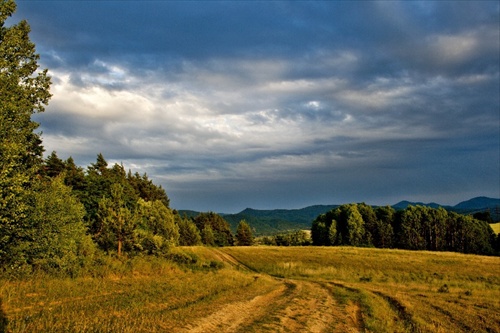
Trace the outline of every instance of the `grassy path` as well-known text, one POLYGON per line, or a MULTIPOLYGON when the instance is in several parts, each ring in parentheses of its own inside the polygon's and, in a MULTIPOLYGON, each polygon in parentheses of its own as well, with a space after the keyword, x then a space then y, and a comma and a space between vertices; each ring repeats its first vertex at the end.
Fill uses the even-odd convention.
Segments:
MULTIPOLYGON (((340 282, 326 282, 321 279, 292 279, 277 278, 285 285, 294 287, 288 298, 283 297, 267 300, 267 309, 265 317, 254 321, 260 323, 273 320, 280 325, 260 325, 256 331, 263 332, 367 332, 361 295, 369 292, 371 298, 379 298, 378 302, 385 302, 393 324, 386 328, 394 332, 419 332, 418 325, 404 306, 396 299, 379 291, 370 291, 352 287, 340 282), (287 304, 284 310, 279 307, 281 303, 287 304)), ((244 260, 236 258, 224 249, 213 249, 223 261, 235 267, 255 272, 256 270, 247 265, 244 260)), ((220 332, 238 332, 238 330, 225 330, 218 327, 220 332)), ((248 325, 241 332, 247 331, 253 325, 248 325)))
MULTIPOLYGON (((215 328, 220 332, 340 332, 366 332, 361 306, 356 298, 345 300, 336 289, 340 289, 356 294, 357 290, 338 283, 327 283, 315 281, 309 281, 302 279, 288 279, 274 277, 280 283, 275 291, 266 295, 257 297, 249 302, 239 302, 231 305, 214 314, 202 319, 197 327, 187 332, 208 332, 215 328), (230 320, 236 312, 239 320, 230 320), (243 307, 245 311, 240 311, 243 307)), ((222 261, 236 268, 254 272, 258 272, 223 249, 212 249, 222 261)))
POLYGON ((217 311, 198 320, 181 332, 199 333, 208 332, 317 332, 359 332, 363 331, 357 318, 358 313, 355 309, 350 316, 338 306, 328 289, 318 284, 304 281, 284 281, 273 290, 265 294, 257 296, 249 301, 239 301, 228 304, 217 311))

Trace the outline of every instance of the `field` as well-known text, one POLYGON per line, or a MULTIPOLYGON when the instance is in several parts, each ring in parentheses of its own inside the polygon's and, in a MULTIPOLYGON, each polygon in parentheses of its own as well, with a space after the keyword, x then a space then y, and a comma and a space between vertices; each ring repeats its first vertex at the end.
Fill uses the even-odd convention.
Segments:
POLYGON ((499 234, 500 232, 500 222, 491 224, 490 225, 493 230, 495 234, 499 234))
POLYGON ((176 249, 180 257, 197 259, 180 265, 154 258, 137 258, 125 260, 110 259, 105 269, 99 274, 75 279, 40 276, 20 281, 0 280, 0 331, 13 332, 366 332, 500 332, 500 258, 458 254, 340 247, 238 247, 216 248, 193 247, 176 249))

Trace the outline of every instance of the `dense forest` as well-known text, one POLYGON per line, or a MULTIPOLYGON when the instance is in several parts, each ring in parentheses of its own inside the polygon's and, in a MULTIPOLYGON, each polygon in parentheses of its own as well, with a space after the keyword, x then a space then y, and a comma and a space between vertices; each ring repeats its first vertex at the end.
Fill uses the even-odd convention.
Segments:
POLYGON ((405 209, 396 211, 393 207, 379 207, 375 208, 362 203, 343 205, 317 217, 312 223, 311 234, 314 245, 333 245, 372 246, 380 248, 396 248, 414 250, 447 251, 481 254, 494 254, 500 250, 500 234, 496 236, 488 222, 489 214, 463 215, 440 208, 434 208, 422 206, 409 206, 405 209))
MULTIPOLYGON (((5 0, 0 3, 0 271, 23 274, 38 270, 76 274, 85 266, 97 264, 102 254, 131 255, 158 255, 169 257, 171 247, 186 245, 228 246, 235 245, 251 245, 255 242, 251 227, 244 219, 239 222, 236 233, 232 234, 228 222, 219 215, 211 212, 188 218, 171 209, 168 196, 163 188, 154 184, 147 174, 132 173, 119 164, 110 166, 102 154, 98 154, 96 161, 85 169, 76 165, 72 157, 62 161, 54 151, 45 158, 41 137, 36 132, 38 125, 32 118, 33 114, 43 112, 51 97, 50 90, 51 81, 46 70, 40 70, 37 63, 39 56, 29 38, 30 28, 26 21, 5 28, 5 21, 15 12, 15 1, 5 0)), ((445 250, 472 253, 491 254, 498 250, 498 239, 486 222, 438 209, 410 207, 400 212, 385 207, 374 209, 364 204, 356 205, 342 206, 318 217, 312 224, 312 239, 314 245, 340 245, 394 247, 416 250, 445 250)), ((306 245, 310 242, 302 231, 267 239, 267 244, 286 245, 306 245)))

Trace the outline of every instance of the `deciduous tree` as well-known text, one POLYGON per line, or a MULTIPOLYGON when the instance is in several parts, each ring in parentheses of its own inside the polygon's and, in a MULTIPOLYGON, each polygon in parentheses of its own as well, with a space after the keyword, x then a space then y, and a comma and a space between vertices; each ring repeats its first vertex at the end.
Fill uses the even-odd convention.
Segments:
POLYGON ((26 235, 27 222, 30 212, 33 193, 32 185, 41 163, 41 157, 43 149, 39 135, 34 132, 39 125, 30 118, 34 113, 43 112, 50 98, 50 79, 46 70, 39 71, 38 61, 39 57, 35 50, 35 45, 31 42, 29 37, 30 27, 25 20, 9 27, 4 26, 6 21, 15 11, 17 5, 11 0, 0 0, 0 263, 4 263, 16 257, 15 250, 26 235))
POLYGON ((191 220, 186 217, 181 218, 181 217, 177 215, 177 222, 179 229, 179 245, 184 246, 192 246, 201 244, 202 240, 201 239, 200 232, 196 226, 191 220))
POLYGON ((361 245, 365 231, 364 226, 364 222, 362 217, 357 208, 357 205, 353 204, 348 206, 347 211, 348 211, 347 220, 348 240, 347 244, 355 246, 361 245))
POLYGON ((206 213, 201 213, 194 218, 194 222, 202 234, 202 240, 203 238, 203 230, 206 226, 210 226, 213 233, 215 245, 218 246, 226 246, 233 245, 233 237, 228 222, 224 220, 221 216, 213 212, 206 213))
POLYGON ((254 239, 253 233, 250 226, 249 225, 245 220, 241 220, 238 225, 237 227, 236 236, 237 245, 242 246, 248 246, 253 245, 254 239))
POLYGON ((31 219, 32 227, 30 231, 30 237, 26 242, 25 254, 29 264, 46 271, 58 271, 74 274, 88 262, 92 260, 95 249, 95 245, 87 234, 83 221, 84 215, 84 207, 72 193, 70 188, 64 185, 62 175, 41 183, 35 192, 33 212, 31 219))
POLYGON ((138 240, 149 253, 158 253, 167 251, 169 247, 178 245, 179 239, 179 227, 175 222, 175 218, 171 210, 165 206, 162 202, 158 200, 149 202, 139 198, 136 215, 138 219, 138 223, 137 227, 143 232, 141 234, 143 239, 138 240))
POLYGON ((208 223, 206 226, 205 224, 203 228, 201 231, 201 239, 203 244, 209 246, 216 246, 214 233, 212 228, 208 223))
POLYGON ((113 184, 111 187, 111 197, 103 197, 99 202, 97 225, 98 229, 95 235, 95 238, 100 246, 105 250, 110 250, 114 247, 117 251, 118 255, 121 255, 124 248, 131 249, 134 243, 134 231, 137 221, 136 216, 127 208, 123 199, 123 187, 119 184, 113 184))

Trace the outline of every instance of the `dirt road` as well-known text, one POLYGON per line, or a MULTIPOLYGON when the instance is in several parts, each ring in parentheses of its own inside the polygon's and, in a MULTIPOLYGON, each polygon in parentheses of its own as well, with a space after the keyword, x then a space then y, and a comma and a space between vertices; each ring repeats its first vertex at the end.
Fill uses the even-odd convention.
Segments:
MULTIPOLYGON (((290 280, 282 279, 274 290, 265 294, 256 297, 248 301, 230 303, 211 314, 196 321, 182 331, 194 333, 215 332, 310 332, 316 333, 327 332, 365 332, 360 308, 357 304, 350 302, 343 304, 338 303, 328 285, 320 283, 298 280, 290 280)), ((236 259, 214 248, 218 257, 226 263, 241 269, 250 269, 239 263, 236 259)))

